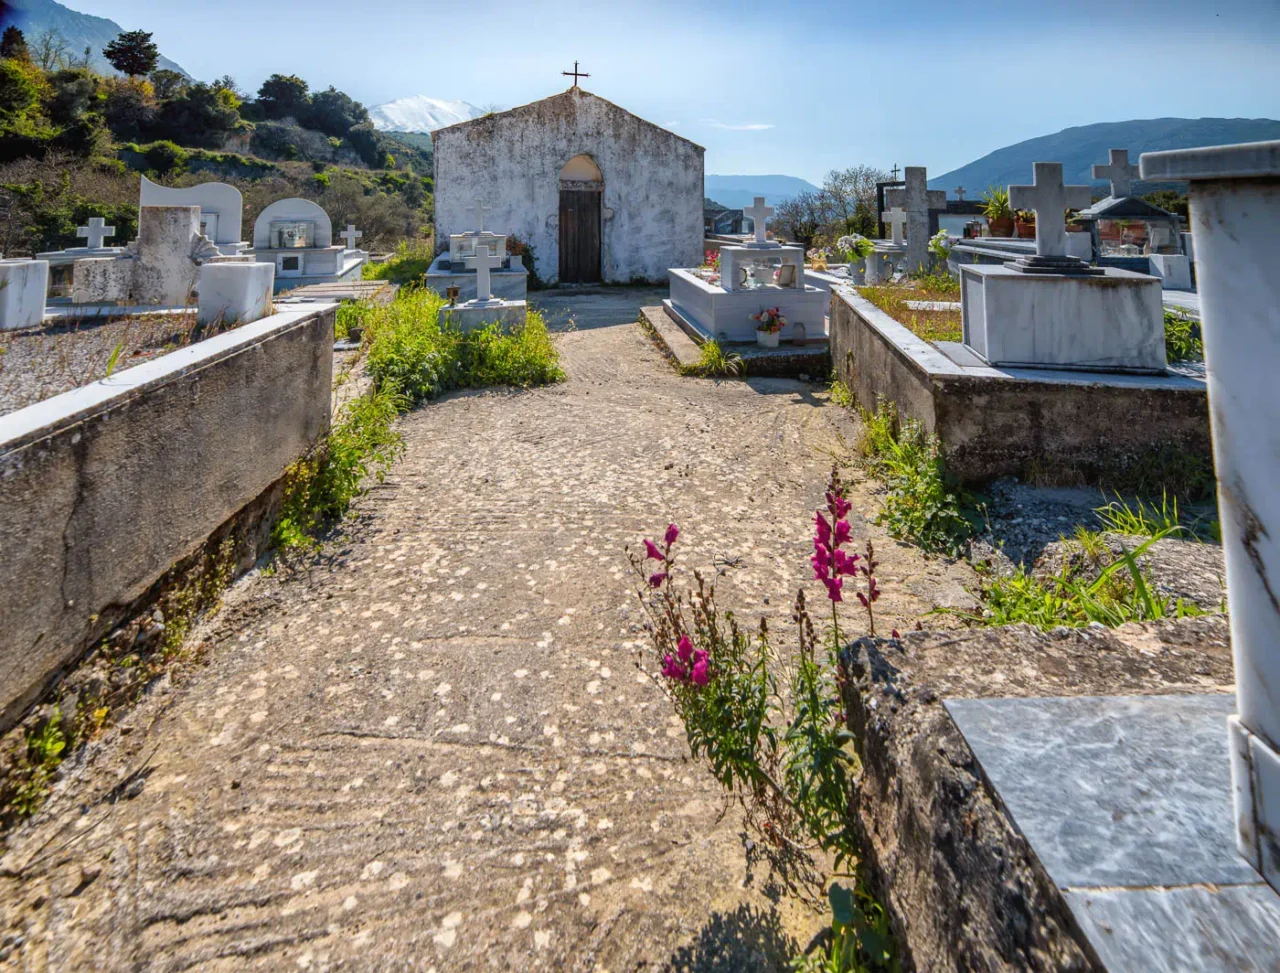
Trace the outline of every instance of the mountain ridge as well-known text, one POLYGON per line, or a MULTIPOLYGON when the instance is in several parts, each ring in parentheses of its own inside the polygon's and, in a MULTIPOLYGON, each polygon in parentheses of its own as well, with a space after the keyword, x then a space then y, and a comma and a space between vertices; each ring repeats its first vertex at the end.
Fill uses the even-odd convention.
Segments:
MULTIPOLYGON (((22 30, 29 44, 44 30, 57 30, 67 42, 68 54, 78 57, 87 45, 91 49, 93 58, 91 66, 99 73, 114 75, 120 74, 106 60, 101 50, 125 28, 107 18, 81 13, 53 0, 0 0, 0 31, 9 26, 15 26, 22 30)), ((161 55, 156 66, 175 71, 186 77, 191 77, 182 67, 172 60, 161 55)))
POLYGON ((1107 163, 1110 148, 1128 148, 1131 163, 1136 164, 1141 153, 1203 146, 1280 139, 1280 121, 1263 118, 1206 118, 1192 119, 1168 117, 1097 123, 1071 127, 1055 133, 1026 140, 996 150, 974 161, 929 180, 929 188, 953 191, 957 185, 964 185, 971 199, 988 187, 1031 183, 1034 161, 1058 161, 1063 163, 1064 180, 1069 184, 1105 185, 1105 180, 1093 180, 1091 169, 1093 164, 1107 163))
POLYGON ((732 209, 737 209, 752 205, 755 196, 764 196, 768 205, 789 201, 804 191, 815 192, 820 188, 801 178, 779 174, 749 175, 730 175, 708 174, 704 178, 704 196, 732 209))

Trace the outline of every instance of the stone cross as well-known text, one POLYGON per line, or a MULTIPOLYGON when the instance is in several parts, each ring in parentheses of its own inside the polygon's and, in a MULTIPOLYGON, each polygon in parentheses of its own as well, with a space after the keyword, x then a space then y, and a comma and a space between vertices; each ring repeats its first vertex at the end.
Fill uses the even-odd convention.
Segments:
POLYGON ((115 226, 106 226, 104 218, 98 217, 90 218, 88 227, 78 227, 76 233, 77 237, 85 238, 90 249, 102 249, 105 239, 114 235, 116 230, 115 226))
POLYGON ((1132 180, 1139 174, 1139 166, 1128 163, 1128 149, 1110 149, 1109 154, 1109 164, 1105 165, 1096 164, 1092 166, 1092 178, 1097 179, 1109 178, 1111 185, 1111 196, 1115 198, 1124 198, 1130 196, 1132 180))
POLYGON ((490 255, 490 247, 486 244, 479 244, 476 248, 476 258, 477 290, 476 301, 480 303, 492 301, 490 270, 501 266, 504 258, 500 255, 490 255))
POLYGON ((902 194, 907 216, 907 256, 908 270, 913 273, 924 267, 929 260, 928 247, 930 223, 929 214, 931 210, 943 210, 946 206, 946 190, 927 190, 927 167, 907 166, 904 170, 905 189, 902 194))
POLYGON ((1034 185, 1009 185, 1010 206, 1015 209, 1034 210, 1036 214, 1036 256, 1065 257, 1067 253, 1066 210, 1087 208, 1092 200, 1090 186, 1064 186, 1062 164, 1057 162, 1034 162, 1034 185))
POLYGON ((477 214, 477 232, 483 232, 483 222, 486 215, 491 211, 491 207, 485 206, 480 204, 476 204, 468 208, 477 214))
POLYGON ((775 210, 765 204, 765 197, 757 195, 754 199, 754 206, 743 208, 744 215, 753 220, 756 243, 767 243, 766 222, 768 217, 774 215, 775 210))
POLYGON ((352 250, 356 249, 355 241, 363 236, 363 233, 355 228, 354 224, 348 224, 346 230, 342 233, 338 235, 346 241, 348 250, 352 250))
POLYGON ((892 242, 899 245, 903 243, 903 229, 907 221, 907 213, 900 207, 895 207, 881 214, 881 220, 892 228, 892 242))
POLYGON ((966 191, 963 186, 957 186, 955 189, 956 196, 958 201, 963 201, 966 191))

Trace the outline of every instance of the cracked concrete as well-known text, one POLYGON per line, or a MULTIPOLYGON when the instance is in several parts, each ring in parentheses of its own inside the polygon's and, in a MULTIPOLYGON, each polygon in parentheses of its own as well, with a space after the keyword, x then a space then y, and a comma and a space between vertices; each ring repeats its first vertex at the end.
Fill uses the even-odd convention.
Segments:
MULTIPOLYGON (((0 869, 0 970, 467 970, 778 969, 822 927, 823 916, 781 893, 762 862, 747 860, 738 811, 725 812, 715 781, 688 757, 682 730, 663 696, 633 665, 644 638, 622 547, 675 521, 683 528, 682 565, 717 571, 723 605, 787 631, 794 590, 806 581, 810 523, 833 456, 845 456, 850 419, 813 386, 788 380, 712 381, 678 378, 636 326, 624 321, 560 336, 568 382, 548 389, 453 394, 401 419, 408 452, 324 554, 302 569, 249 576, 232 589, 222 611, 196 633, 206 661, 159 685, 118 727, 68 764, 45 811, 13 835, 0 869)), ((878 540, 884 623, 907 627, 933 605, 963 601, 968 566, 924 558, 861 521, 876 509, 868 488, 856 486, 854 535, 878 540)))

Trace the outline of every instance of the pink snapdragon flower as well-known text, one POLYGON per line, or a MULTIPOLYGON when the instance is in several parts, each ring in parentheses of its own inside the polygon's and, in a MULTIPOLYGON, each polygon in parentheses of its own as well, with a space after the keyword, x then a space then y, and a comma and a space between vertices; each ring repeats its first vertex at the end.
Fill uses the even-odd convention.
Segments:
MULTIPOLYGON (((696 654, 693 647, 691 640, 688 635, 682 635, 677 646, 677 654, 681 662, 687 665, 694 659, 696 654)), ((704 657, 708 653, 699 650, 704 657)))
POLYGON ((687 669, 669 654, 664 657, 662 670, 662 674, 667 678, 682 682, 688 681, 688 674, 687 669))
POLYGON ((843 489, 833 469, 831 482, 825 497, 827 504, 825 511, 820 510, 815 513, 814 553, 811 557, 815 580, 821 581, 826 588, 828 599, 834 603, 842 601, 843 578, 855 575, 858 571, 859 555, 848 553, 840 548, 851 540, 851 530, 847 517, 851 509, 851 503, 844 496, 843 489))
POLYGON ((673 545, 678 538, 680 532, 677 526, 673 523, 668 526, 664 536, 664 543, 669 546, 673 545))
POLYGON ((653 541, 645 538, 644 543, 646 551, 646 558, 661 561, 666 561, 666 556, 657 546, 653 541))
POLYGON ((651 575, 648 580, 649 585, 653 588, 660 588, 667 578, 668 576, 666 572, 659 571, 651 575))

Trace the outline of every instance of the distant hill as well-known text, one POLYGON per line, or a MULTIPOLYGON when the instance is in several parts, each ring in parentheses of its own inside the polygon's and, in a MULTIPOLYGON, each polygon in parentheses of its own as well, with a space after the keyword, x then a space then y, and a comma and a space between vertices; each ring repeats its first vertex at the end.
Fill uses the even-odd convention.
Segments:
POLYGON ((369 111, 371 121, 376 129, 387 132, 429 133, 448 126, 482 116, 485 112, 481 109, 464 101, 448 101, 417 94, 372 107, 369 111))
MULTIPOLYGON (((1102 123, 1070 128, 1054 134, 1031 139, 1000 149, 962 167, 929 180, 929 188, 951 190, 962 184, 971 199, 990 186, 1031 183, 1034 161, 1059 161, 1063 163, 1065 180, 1070 184, 1096 184, 1091 175, 1091 166, 1096 163, 1107 163, 1110 148, 1128 148, 1130 161, 1136 164, 1142 152, 1280 139, 1280 120, 1209 118, 1196 119, 1163 118, 1102 123)), ((1096 186, 1104 186, 1106 181, 1097 181, 1096 186)))
POLYGON ((806 191, 814 192, 820 188, 800 178, 783 175, 719 175, 709 174, 704 177, 704 195, 725 206, 736 209, 752 205, 755 196, 764 196, 768 204, 772 205, 789 200, 806 191))
MULTIPOLYGON (((9 26, 16 26, 21 29, 30 44, 42 31, 55 30, 61 34, 71 55, 79 57, 87 45, 91 50, 93 55, 92 68, 100 74, 118 75, 102 55, 103 48, 125 29, 111 20, 78 12, 52 0, 0 0, 0 30, 9 26)), ((161 55, 157 67, 176 71, 190 78, 182 66, 161 55)))

